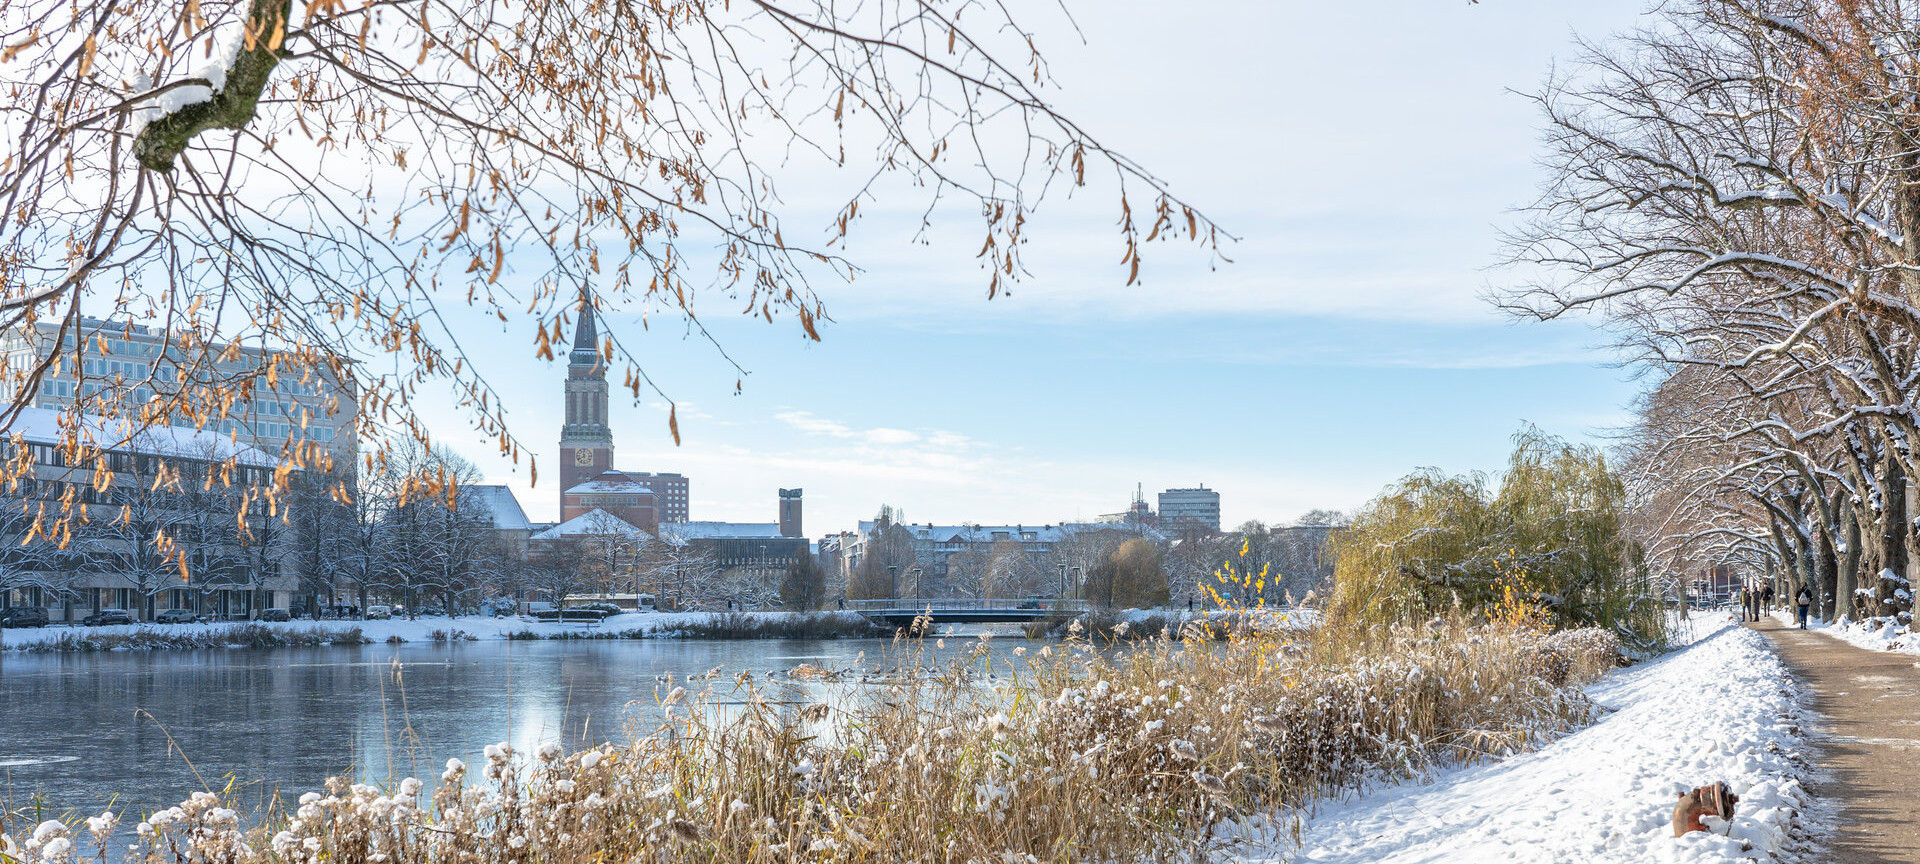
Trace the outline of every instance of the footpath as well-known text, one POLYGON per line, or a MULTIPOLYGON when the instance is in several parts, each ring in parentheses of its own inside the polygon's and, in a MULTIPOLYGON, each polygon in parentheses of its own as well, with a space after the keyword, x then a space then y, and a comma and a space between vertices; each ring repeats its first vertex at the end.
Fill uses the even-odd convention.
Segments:
POLYGON ((1777 644, 1780 658, 1814 697, 1813 706, 1823 720, 1823 728, 1813 730, 1808 741, 1817 748, 1820 771, 1805 780, 1807 789, 1818 799, 1838 804, 1831 831, 1819 841, 1827 848, 1818 860, 1849 864, 1920 864, 1920 793, 1914 767, 1920 764, 1920 665, 1912 654, 1889 651, 1869 651, 1816 632, 1799 630, 1768 617, 1746 626, 1764 633, 1777 644))

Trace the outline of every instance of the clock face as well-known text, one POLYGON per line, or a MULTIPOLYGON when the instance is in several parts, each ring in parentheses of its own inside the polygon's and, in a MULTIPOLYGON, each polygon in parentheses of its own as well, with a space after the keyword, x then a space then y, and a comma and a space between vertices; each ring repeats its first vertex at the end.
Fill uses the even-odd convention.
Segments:
POLYGON ((579 466, 591 466, 593 462, 593 455, 592 451, 585 449, 580 449, 575 451, 575 463, 579 466))

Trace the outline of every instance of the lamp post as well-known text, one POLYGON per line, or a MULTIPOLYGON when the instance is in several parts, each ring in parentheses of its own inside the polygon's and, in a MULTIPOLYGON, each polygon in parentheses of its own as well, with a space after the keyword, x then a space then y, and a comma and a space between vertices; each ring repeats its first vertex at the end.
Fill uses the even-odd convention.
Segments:
POLYGON ((1058 571, 1058 575, 1056 583, 1056 598, 1064 598, 1068 566, 1067 564, 1062 563, 1057 565, 1058 571))
POLYGON ((897 574, 899 569, 898 565, 887 565, 887 570, 889 574, 890 590, 889 594, 890 598, 898 598, 897 574))

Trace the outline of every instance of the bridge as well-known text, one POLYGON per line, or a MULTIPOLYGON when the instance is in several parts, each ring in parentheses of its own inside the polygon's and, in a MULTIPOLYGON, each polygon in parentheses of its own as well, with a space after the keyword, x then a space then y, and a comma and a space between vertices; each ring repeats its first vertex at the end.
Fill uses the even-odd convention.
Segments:
POLYGON ((894 627, 909 627, 918 616, 927 615, 937 624, 970 623, 1019 623, 1075 616, 1088 611, 1091 605, 1084 600, 1045 598, 1000 599, 996 598, 888 598, 850 601, 846 607, 878 623, 894 627))

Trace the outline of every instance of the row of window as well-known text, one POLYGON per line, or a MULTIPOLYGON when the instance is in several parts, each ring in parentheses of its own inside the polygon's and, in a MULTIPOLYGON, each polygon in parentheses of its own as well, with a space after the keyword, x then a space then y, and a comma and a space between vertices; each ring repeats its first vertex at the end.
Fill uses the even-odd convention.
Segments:
MULTIPOLYGON (((209 463, 203 460, 183 459, 164 460, 156 455, 110 451, 99 455, 106 467, 115 472, 148 475, 156 473, 163 461, 170 461, 172 466, 183 478, 198 477, 209 463)), ((42 443, 28 443, 35 464, 52 467, 67 467, 67 452, 58 445, 42 443)), ((273 469, 269 467, 240 465, 234 467, 229 475, 236 484, 258 484, 267 482, 272 478, 273 469)), ((0 444, 0 453, 11 446, 0 444)), ((85 468, 94 466, 75 466, 85 468)))

